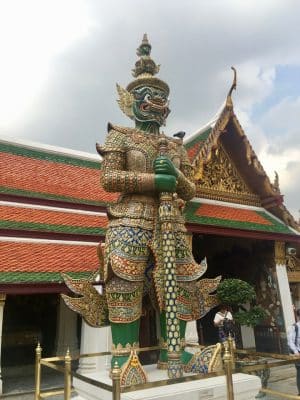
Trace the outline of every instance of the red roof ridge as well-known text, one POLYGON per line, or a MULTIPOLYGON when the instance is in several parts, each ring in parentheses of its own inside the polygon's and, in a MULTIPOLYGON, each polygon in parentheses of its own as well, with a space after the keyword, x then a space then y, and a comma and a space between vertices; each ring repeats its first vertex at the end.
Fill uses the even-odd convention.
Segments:
POLYGON ((84 152, 86 151, 75 150, 59 146, 56 146, 33 141, 21 139, 20 138, 14 139, 1 135, 0 142, 6 144, 20 147, 40 151, 47 153, 56 154, 60 154, 66 156, 79 158, 80 159, 100 162, 101 158, 96 152, 94 153, 84 152))

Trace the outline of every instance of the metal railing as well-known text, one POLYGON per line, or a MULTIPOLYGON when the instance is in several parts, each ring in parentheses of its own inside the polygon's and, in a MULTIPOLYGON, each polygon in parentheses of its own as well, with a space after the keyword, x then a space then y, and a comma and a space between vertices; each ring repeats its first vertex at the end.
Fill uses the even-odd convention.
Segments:
MULTIPOLYGON (((211 377, 222 376, 226 376, 227 400, 234 400, 233 373, 239 373, 258 374, 258 372, 280 366, 294 363, 300 360, 300 357, 286 355, 274 353, 265 353, 246 350, 236 349, 233 340, 230 336, 228 341, 224 343, 223 352, 223 370, 204 374, 196 374, 178 378, 155 381, 131 386, 122 387, 120 382, 121 376, 121 369, 116 362, 111 371, 112 384, 110 385, 88 377, 73 371, 71 367, 71 362, 80 358, 95 357, 111 355, 111 352, 105 352, 89 354, 83 354, 71 358, 69 351, 68 349, 65 356, 58 357, 42 358, 42 350, 39 344, 36 349, 35 374, 35 393, 34 400, 39 400, 60 394, 64 394, 64 400, 70 400, 72 389, 72 377, 75 377, 98 388, 100 388, 112 393, 112 400, 121 400, 121 393, 126 393, 134 391, 192 381, 206 379, 211 377), (48 391, 41 391, 41 366, 51 368, 64 374, 64 388, 58 390, 48 391), (251 365, 241 366, 236 363, 236 359, 239 354, 244 356, 268 359, 267 361, 251 363, 251 365), (61 362, 64 365, 56 365, 61 362)), ((300 396, 293 395, 269 389, 265 387, 260 390, 261 393, 271 394, 286 399, 300 399, 300 396)), ((139 352, 154 350, 159 350, 160 346, 140 348, 136 350, 139 352)), ((187 346, 192 347, 203 348, 203 346, 188 343, 187 346)))

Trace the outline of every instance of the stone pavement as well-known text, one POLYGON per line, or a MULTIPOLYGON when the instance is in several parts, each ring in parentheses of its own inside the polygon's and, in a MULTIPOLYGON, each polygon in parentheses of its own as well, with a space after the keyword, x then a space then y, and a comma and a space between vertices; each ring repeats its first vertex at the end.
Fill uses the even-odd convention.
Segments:
MULTIPOLYGON (((4 383, 4 393, 0 398, 4 400, 33 400, 33 396, 34 380, 33 376, 34 366, 30 366, 26 367, 23 367, 23 371, 15 371, 3 377, 4 383), (20 373, 23 373, 22 378, 20 377, 20 373)), ((295 366, 285 366, 272 368, 268 386, 269 389, 277 390, 283 392, 294 395, 297 394, 296 381, 296 375, 295 366)), ((46 374, 42 375, 42 389, 46 390, 63 386, 63 376, 55 371, 51 371, 46 374)), ((281 399, 284 397, 273 396, 267 395, 261 399, 268 400, 276 400, 281 399)), ((50 399, 55 400, 63 400, 63 395, 51 397, 50 399)))

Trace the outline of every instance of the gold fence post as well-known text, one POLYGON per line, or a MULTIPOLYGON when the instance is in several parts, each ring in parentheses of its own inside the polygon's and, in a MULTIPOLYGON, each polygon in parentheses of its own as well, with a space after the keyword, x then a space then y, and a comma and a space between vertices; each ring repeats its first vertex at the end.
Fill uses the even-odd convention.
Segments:
POLYGON ((232 367, 234 370, 235 366, 235 352, 234 354, 235 343, 234 339, 230 333, 229 332, 228 340, 229 350, 231 357, 232 363, 232 367))
POLYGON ((71 396, 71 358, 70 353, 68 348, 65 357, 65 363, 64 382, 64 400, 70 400, 71 396))
POLYGON ((112 369, 111 373, 113 384, 113 400, 120 400, 121 398, 121 389, 120 385, 121 369, 119 366, 117 361, 116 361, 113 368, 112 369))
POLYGON ((224 342, 224 346, 225 350, 223 359, 224 363, 224 367, 226 376, 227 396, 227 400, 234 400, 233 384, 232 375, 232 357, 229 348, 228 341, 224 342))
POLYGON ((40 398, 41 377, 41 365, 40 363, 42 350, 39 341, 35 350, 36 355, 35 356, 35 391, 34 400, 39 400, 40 398))

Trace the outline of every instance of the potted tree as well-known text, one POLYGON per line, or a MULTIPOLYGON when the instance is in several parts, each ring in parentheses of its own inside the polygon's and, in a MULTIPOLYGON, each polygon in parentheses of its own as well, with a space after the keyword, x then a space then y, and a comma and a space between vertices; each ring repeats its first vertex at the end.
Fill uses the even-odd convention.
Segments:
MULTIPOLYGON (((244 325, 253 327, 261 323, 268 315, 262 307, 255 305, 256 295, 254 288, 249 283, 239 279, 224 279, 219 285, 217 289, 217 296, 220 303, 230 306, 232 309, 234 321, 240 325, 244 325), (251 306, 247 309, 245 306, 247 303, 251 306)), ((251 357, 247 356, 236 360, 237 366, 250 365, 261 363, 265 363, 266 359, 259 359, 256 357, 251 357)), ((255 372, 261 379, 262 387, 266 387, 270 375, 270 371, 267 367, 266 369, 255 372)), ((255 398, 263 397, 265 394, 259 393, 255 398)))

